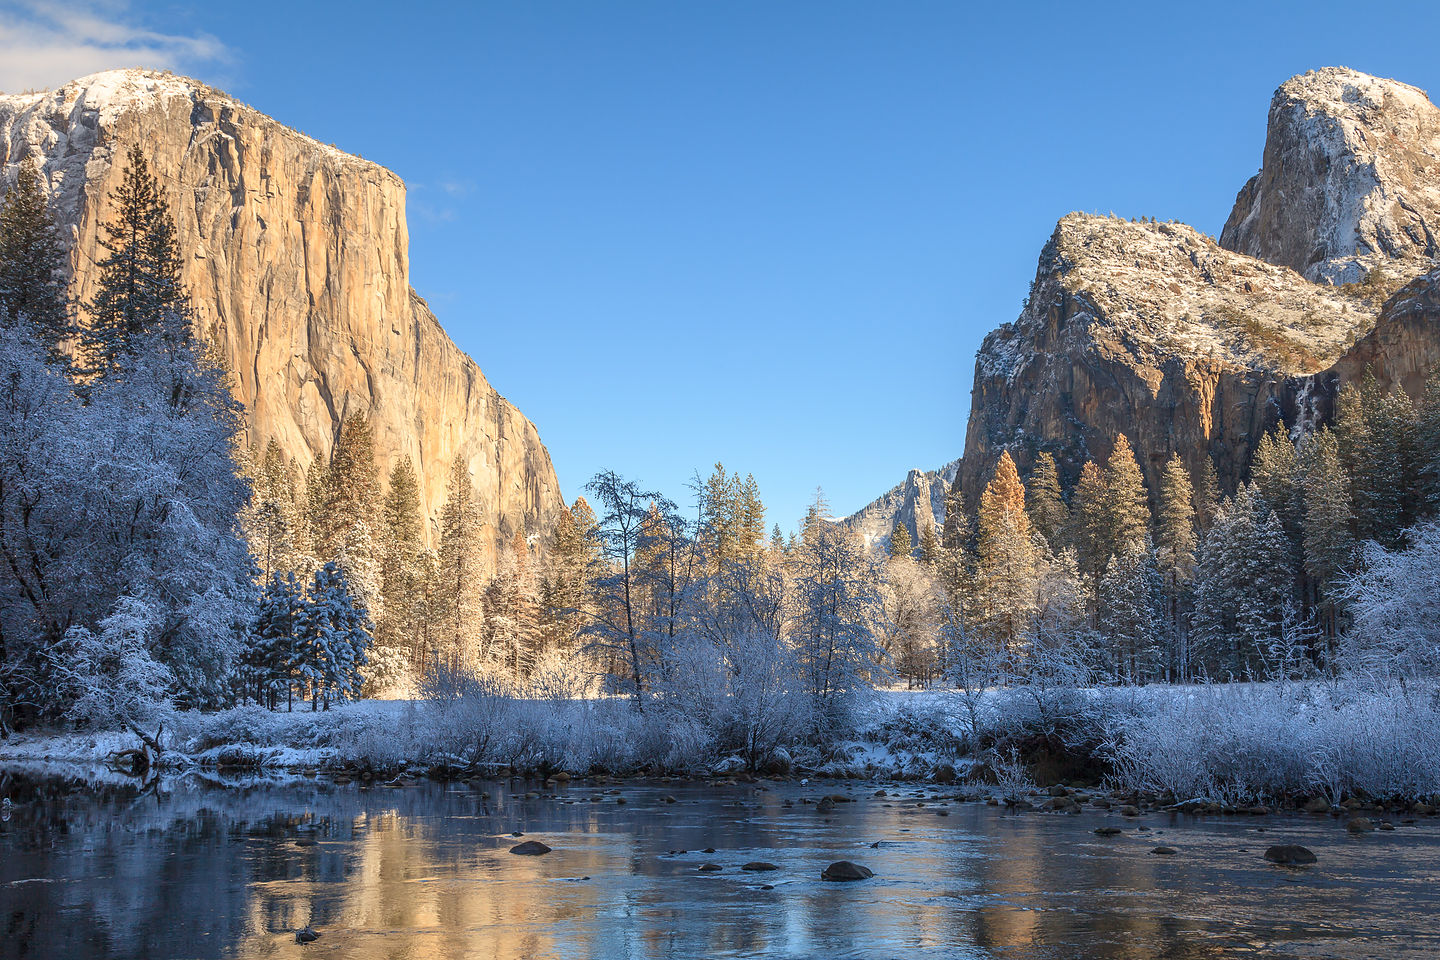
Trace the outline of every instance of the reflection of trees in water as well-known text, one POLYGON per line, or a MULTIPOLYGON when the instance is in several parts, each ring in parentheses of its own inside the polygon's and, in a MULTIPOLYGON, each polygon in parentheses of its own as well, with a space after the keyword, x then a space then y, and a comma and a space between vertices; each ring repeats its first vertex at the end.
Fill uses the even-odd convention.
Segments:
MULTIPOLYGON (((579 802, 516 799, 524 784, 485 784, 494 801, 467 787, 425 783, 403 789, 339 787, 316 781, 220 788, 189 780, 146 795, 124 784, 77 796, 54 784, 0 784, 0 789, 17 800, 9 821, 0 825, 0 958, 272 957, 293 948, 290 930, 309 924, 323 931, 322 947, 356 959, 481 955, 499 960, 543 955, 659 957, 714 953, 820 955, 847 952, 965 956, 1051 957, 1076 952, 1102 960, 1154 955, 1181 960, 1217 960, 1234 947, 1232 923, 1259 940, 1345 915, 1384 930, 1419 916, 1398 897, 1378 915, 1362 901, 1375 885, 1282 886, 1254 852, 1241 864, 1232 859, 1240 824, 1187 825, 1181 857, 1151 857, 1154 834, 1101 839, 1090 834, 1099 817, 1032 813, 1012 816, 974 805, 949 806, 946 818, 899 798, 842 805, 829 816, 751 789, 625 785, 629 805, 587 802, 593 787, 576 785, 563 793, 579 802), (819 883, 820 866, 840 858, 874 865, 881 880, 862 884, 819 883), (548 838, 557 852, 545 858, 510 857, 511 830, 548 838), (761 858, 782 864, 779 874, 741 875, 737 864, 761 858), (708 858, 727 864, 723 874, 700 876, 695 867, 708 858), (1255 889, 1284 899, 1256 907, 1255 889), (673 790, 682 802, 664 805, 658 797, 673 790), (319 846, 296 846, 301 836, 314 836, 319 846), (57 882, 10 884, 30 877, 57 882)), ((1425 875, 1434 837, 1409 846, 1412 875, 1425 875)), ((1319 848, 1329 875, 1341 851, 1319 848)))

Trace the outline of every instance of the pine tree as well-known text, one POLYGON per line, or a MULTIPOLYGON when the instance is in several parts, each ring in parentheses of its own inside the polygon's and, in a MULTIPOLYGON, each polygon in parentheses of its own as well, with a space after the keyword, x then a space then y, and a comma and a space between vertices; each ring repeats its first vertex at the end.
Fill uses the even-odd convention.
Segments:
POLYGON ((299 672, 310 687, 312 711, 320 704, 327 710, 331 702, 359 697, 374 628, 363 605, 359 604, 351 592, 344 573, 336 563, 328 562, 315 572, 300 613, 297 631, 299 639, 299 672))
POLYGON ((1290 609, 1291 578, 1286 566, 1290 548, 1278 518, 1262 504, 1252 485, 1241 486, 1232 500, 1223 505, 1201 541, 1196 579, 1194 644, 1198 662, 1216 679, 1246 679, 1257 675, 1264 669, 1263 651, 1280 635, 1286 610, 1290 609))
POLYGON ((1123 433, 1117 437, 1114 448, 1105 468, 1106 521, 1108 528, 1105 537, 1109 555, 1119 556, 1131 553, 1145 551, 1149 545, 1150 514, 1144 479, 1127 437, 1123 433))
POLYGON ((940 562, 942 547, 933 522, 926 522, 921 525, 920 535, 919 556, 921 563, 931 570, 935 569, 940 562))
POLYGON ((404 455, 392 468, 382 506, 381 614, 376 617, 376 640, 372 656, 371 680, 378 686, 395 687, 409 675, 411 665, 423 665, 423 660, 415 648, 416 607, 423 599, 418 566, 422 554, 420 493, 419 482, 410 457, 404 455))
POLYGON ((1436 366, 1427 378, 1424 395, 1417 408, 1414 432, 1414 458, 1416 478, 1415 514, 1417 519, 1427 519, 1440 513, 1440 366, 1436 366))
POLYGON ((119 187, 108 195, 115 208, 114 218, 104 223, 101 244, 109 253, 99 264, 99 289, 87 306, 91 321, 86 332, 91 361, 99 374, 112 373, 133 350, 132 341, 143 331, 157 331, 172 342, 188 336, 191 308, 180 278, 180 260, 174 226, 164 192, 150 172, 143 152, 138 145, 131 147, 119 187))
POLYGON ((243 526, 263 579, 267 583, 273 573, 300 569, 300 552, 297 544, 300 520, 295 510, 291 478, 283 453, 277 441, 270 439, 252 485, 252 498, 243 518, 243 526))
POLYGON ((1337 438, 1331 430, 1323 429, 1306 440, 1300 465, 1304 502, 1304 515, 1302 536, 1304 569, 1314 586, 1312 601, 1318 608, 1326 636, 1332 641, 1338 635, 1337 604, 1344 578, 1351 570, 1356 554, 1356 545, 1350 531, 1351 501, 1349 479, 1342 465, 1337 438))
POLYGON ((16 184, 7 191, 0 207, 0 326, 13 325, 23 317, 45 345, 52 363, 62 364, 68 362, 61 345, 74 336, 73 318, 66 290, 66 260, 57 226, 49 210, 37 162, 31 160, 20 164, 16 184))
POLYGON ((276 573, 269 577, 257 603, 255 613, 247 629, 246 645, 238 661, 248 694, 271 709, 276 709, 278 693, 283 689, 289 706, 293 707, 294 682, 298 679, 303 655, 300 637, 300 626, 305 603, 302 590, 292 571, 283 575, 276 573))
POLYGON ((1218 477, 1215 468, 1213 458, 1207 453, 1202 457, 1201 470, 1194 492, 1195 521, 1199 530, 1204 531, 1211 525, 1220 507, 1222 495, 1218 477))
POLYGON ((1098 586, 1097 617, 1111 675, 1130 683, 1142 683, 1158 678, 1160 664, 1158 600, 1159 575, 1150 552, 1143 550, 1129 550, 1115 556, 1107 566, 1098 586))
POLYGON ((1057 468, 1053 455, 1048 452, 1040 452, 1037 457, 1027 490, 1028 511, 1033 526, 1051 548, 1058 551, 1067 545, 1063 542, 1070 521, 1069 509, 1063 500, 1061 486, 1057 468))
POLYGON ((1025 507, 1025 490, 1007 450, 1001 456, 992 479, 982 494, 978 520, 976 579, 981 606, 981 629, 996 647, 1003 650, 1017 650, 1030 627, 1036 610, 1039 557, 1032 528, 1025 507))
POLYGON ((1101 469, 1092 461, 1087 461, 1083 466, 1074 491, 1071 514, 1071 533, 1068 539, 1075 544, 1081 575, 1092 578, 1098 577, 1113 551, 1110 533, 1110 520, 1107 488, 1101 469))
POLYGON ((766 511, 759 494, 758 486, 752 474, 748 474, 740 489, 738 526, 740 530, 740 545, 741 555, 747 559, 755 557, 765 540, 764 520, 766 511))
POLYGON ((1168 665, 1172 679, 1184 674, 1185 640, 1183 613, 1184 600, 1194 576, 1197 539, 1194 522, 1194 492, 1189 473, 1178 454, 1173 454, 1162 473, 1155 534, 1155 556, 1165 608, 1165 618, 1171 643, 1168 652, 1168 665))
POLYGON ((480 515, 474 497, 471 475, 463 455, 457 453, 452 463, 445 504, 441 518, 436 595, 440 612, 436 654, 454 666, 475 666, 479 660, 483 592, 485 585, 482 575, 479 549, 480 515))
POLYGON ((786 544, 784 536, 777 522, 772 528, 769 546, 771 558, 777 561, 783 559, 786 552, 786 544))
POLYGON ((914 550, 911 536, 907 527, 903 522, 897 520, 889 539, 889 555, 893 558, 909 558, 914 550))
POLYGON ((589 617, 593 581, 600 561, 593 513, 583 495, 567 510, 561 512, 551 533, 549 547, 545 554, 547 568, 542 583, 546 647, 567 654, 575 651, 580 630, 589 617))

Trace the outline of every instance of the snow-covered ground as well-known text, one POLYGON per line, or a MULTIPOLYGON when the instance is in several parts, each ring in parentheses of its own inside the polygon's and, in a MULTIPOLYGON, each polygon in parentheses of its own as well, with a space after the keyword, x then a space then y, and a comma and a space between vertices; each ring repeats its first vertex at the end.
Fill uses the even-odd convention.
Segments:
MULTIPOLYGON (((823 751, 798 741, 780 746, 758 768, 764 772, 880 779, 992 779, 1009 764, 1027 760, 1041 786, 1077 769, 1106 777, 1110 785, 1151 795, 1229 803, 1278 802, 1312 796, 1429 799, 1440 797, 1440 711, 1435 688, 1413 686, 1381 692, 1337 683, 988 690, 971 697, 949 690, 880 690, 856 710, 850 730, 823 751)), ((392 777, 403 773, 465 776, 509 772, 631 775, 643 771, 706 775, 744 770, 747 761, 699 724, 656 709, 639 714, 627 699, 542 701, 489 697, 445 703, 371 700, 337 706, 328 711, 273 712, 250 706, 212 714, 176 713, 167 720, 163 737, 166 765, 297 773, 318 768, 353 776, 392 777)), ((113 753, 140 745, 131 732, 30 731, 0 742, 0 768, 100 764, 113 753)))

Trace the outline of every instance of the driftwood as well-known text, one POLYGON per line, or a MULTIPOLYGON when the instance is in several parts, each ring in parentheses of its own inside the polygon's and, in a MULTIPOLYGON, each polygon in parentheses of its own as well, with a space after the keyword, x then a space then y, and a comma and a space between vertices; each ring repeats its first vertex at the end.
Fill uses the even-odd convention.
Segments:
POLYGON ((111 767, 130 776, 145 778, 158 763, 163 751, 160 745, 160 739, 163 734, 163 724, 152 738, 135 725, 130 723, 129 728, 141 740, 141 747, 117 751, 109 755, 106 761, 111 767))

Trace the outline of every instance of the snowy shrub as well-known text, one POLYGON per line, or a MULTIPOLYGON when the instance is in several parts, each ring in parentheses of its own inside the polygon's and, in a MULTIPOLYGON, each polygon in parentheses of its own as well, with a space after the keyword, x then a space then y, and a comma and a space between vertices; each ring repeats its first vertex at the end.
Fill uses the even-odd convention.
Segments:
POLYGON ((1333 687, 1296 684, 1287 689, 1266 685, 1232 685, 1160 690, 1147 712, 1111 719, 1105 751, 1112 764, 1116 781, 1123 787, 1231 803, 1279 800, 1286 796, 1323 793, 1333 800, 1356 794, 1377 798, 1428 796, 1440 792, 1440 717, 1431 688, 1381 690, 1344 684, 1333 687))
POLYGON ((1346 585, 1353 622, 1342 651, 1348 669, 1380 677, 1436 676, 1440 671, 1440 520, 1417 525, 1407 532, 1408 547, 1391 551, 1374 542, 1365 543, 1360 570, 1346 585))
POLYGON ((118 602, 113 613, 100 622, 98 634, 82 626, 71 627, 52 656, 54 675, 69 702, 66 719, 98 729, 114 729, 148 721, 168 704, 168 696, 175 679, 170 669, 150 656, 160 625, 154 606, 138 598, 124 597, 118 602))

